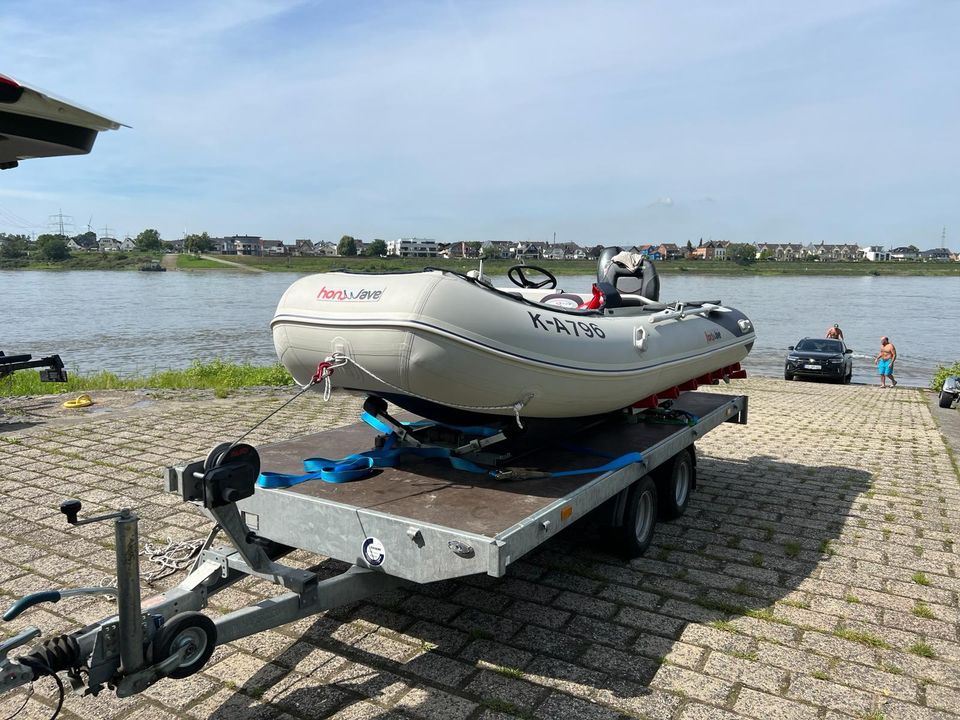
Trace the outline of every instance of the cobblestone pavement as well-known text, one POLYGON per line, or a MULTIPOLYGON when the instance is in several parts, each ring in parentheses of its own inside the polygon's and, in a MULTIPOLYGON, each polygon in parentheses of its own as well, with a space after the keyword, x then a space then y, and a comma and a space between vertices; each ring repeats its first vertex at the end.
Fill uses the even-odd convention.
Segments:
MULTIPOLYGON (((661 526, 646 557, 628 563, 606 553, 599 539, 575 526, 516 563, 502 580, 481 576, 400 590, 220 647, 202 672, 184 681, 162 681, 137 698, 67 697, 63 718, 340 718, 406 718, 492 720, 514 718, 799 719, 960 718, 960 586, 956 549, 960 524, 958 473, 923 391, 755 379, 716 389, 750 395, 749 425, 723 425, 699 442, 699 487, 684 518, 661 526)), ((162 492, 161 468, 201 456, 215 443, 234 437, 283 403, 290 393, 274 391, 217 399, 201 394, 94 393, 96 405, 69 415, 56 400, 0 401, 0 592, 9 597, 51 587, 95 584, 113 573, 112 527, 108 522, 71 529, 56 509, 65 496, 79 497, 90 514, 132 505, 141 516, 141 541, 200 538, 209 528, 196 509, 162 492)), ((250 436, 255 445, 356 420, 358 403, 304 397, 277 413, 250 436)), ((7 635, 33 623, 51 635, 109 615, 113 606, 99 599, 64 599, 3 626, 7 635)), ((277 591, 265 583, 246 581, 212 598, 213 614, 249 605, 277 591)), ((47 679, 39 681, 20 718, 48 718, 55 704, 55 686, 47 679)), ((24 689, 0 698, 0 718, 13 713, 27 698, 24 689)), ((298 553, 295 562, 337 570, 336 563, 298 553)))

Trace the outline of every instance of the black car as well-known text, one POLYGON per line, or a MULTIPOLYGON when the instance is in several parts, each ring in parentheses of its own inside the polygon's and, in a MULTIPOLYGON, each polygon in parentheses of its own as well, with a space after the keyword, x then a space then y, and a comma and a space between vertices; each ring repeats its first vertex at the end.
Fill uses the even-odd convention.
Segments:
POLYGON ((790 351, 785 360, 784 378, 789 381, 797 377, 818 377, 848 384, 852 377, 852 350, 847 348, 842 340, 825 338, 804 338, 795 345, 788 347, 790 351))

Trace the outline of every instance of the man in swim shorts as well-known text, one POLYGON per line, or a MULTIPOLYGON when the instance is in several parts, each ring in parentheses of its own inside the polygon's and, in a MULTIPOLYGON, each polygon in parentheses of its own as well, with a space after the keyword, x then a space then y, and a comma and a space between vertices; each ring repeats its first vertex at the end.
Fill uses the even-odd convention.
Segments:
POLYGON ((897 352, 895 346, 890 342, 888 337, 884 336, 881 339, 881 349, 875 359, 880 377, 880 381, 881 387, 887 387, 886 380, 888 376, 892 384, 891 387, 895 387, 898 384, 893 375, 894 363, 897 357, 897 352))
POLYGON ((843 340, 843 334, 837 323, 832 326, 826 332, 826 338, 837 339, 843 340))

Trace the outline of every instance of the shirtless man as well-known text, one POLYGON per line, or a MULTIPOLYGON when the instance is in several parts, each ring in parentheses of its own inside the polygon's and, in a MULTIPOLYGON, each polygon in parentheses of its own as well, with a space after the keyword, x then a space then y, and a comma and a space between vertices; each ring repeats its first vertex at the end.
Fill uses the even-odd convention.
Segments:
POLYGON ((886 387, 886 379, 888 376, 892 384, 891 387, 895 387, 898 384, 893 375, 894 363, 897 357, 897 352, 895 346, 890 342, 888 337, 884 336, 881 339, 881 348, 879 353, 875 359, 880 377, 880 381, 881 387, 886 387))
POLYGON ((832 326, 826 332, 826 338, 836 339, 843 340, 843 334, 837 323, 832 326))

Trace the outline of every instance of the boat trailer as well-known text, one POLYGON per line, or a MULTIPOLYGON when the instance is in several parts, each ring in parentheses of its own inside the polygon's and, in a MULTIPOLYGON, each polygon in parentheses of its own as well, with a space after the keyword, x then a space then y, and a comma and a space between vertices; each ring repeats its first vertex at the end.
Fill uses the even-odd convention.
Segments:
POLYGON ((34 368, 42 368, 39 373, 41 382, 67 382, 67 372, 61 359, 58 354, 53 355, 33 361, 31 354, 7 355, 0 350, 0 380, 16 371, 34 368))
MULTIPOLYGON (((77 695, 97 694, 107 687, 123 698, 140 693, 164 677, 183 679, 202 669, 217 646, 409 583, 422 583, 483 573, 501 578, 510 564, 588 513, 609 527, 614 550, 626 556, 640 555, 651 541, 656 520, 681 516, 696 485, 695 440, 724 422, 746 423, 747 397, 687 391, 664 413, 625 412, 613 425, 593 430, 577 440, 608 456, 627 448, 638 450, 636 461, 614 470, 582 476, 545 473, 501 477, 470 475, 434 460, 378 470, 362 480, 338 483, 315 480, 269 489, 258 483, 263 465, 281 473, 296 472, 305 458, 320 450, 370 447, 374 429, 362 423, 266 446, 260 451, 243 442, 218 444, 205 459, 167 469, 166 490, 199 507, 214 524, 189 573, 176 587, 141 601, 138 518, 130 508, 83 519, 80 500, 65 500, 59 509, 77 529, 92 523, 113 521, 115 533, 117 586, 38 591, 15 601, 1 617, 9 622, 35 606, 76 596, 103 594, 117 597, 117 613, 74 631, 48 639, 27 653, 12 658, 10 653, 38 638, 42 631, 31 626, 0 644, 0 693, 53 675, 63 695, 64 687, 57 674, 64 673, 77 695), (202 613, 212 595, 249 576, 282 586, 287 592, 213 619, 202 613), (282 564, 280 560, 296 548, 347 562, 349 570, 322 581, 316 573, 282 564), (214 543, 222 532, 230 545, 214 543), (422 502, 424 492, 431 493, 431 503, 422 502)), ((523 459, 543 469, 569 468, 575 451, 552 447, 523 459)))

